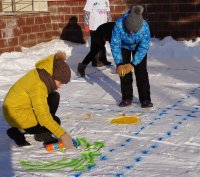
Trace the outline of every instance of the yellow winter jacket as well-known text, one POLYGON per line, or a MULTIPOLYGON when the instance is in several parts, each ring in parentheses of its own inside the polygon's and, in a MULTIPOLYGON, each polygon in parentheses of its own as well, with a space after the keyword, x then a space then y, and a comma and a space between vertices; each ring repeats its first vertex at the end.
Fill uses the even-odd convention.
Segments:
MULTIPOLYGON (((15 127, 25 129, 35 126, 39 123, 42 126, 44 126, 53 133, 56 137, 60 138, 64 134, 64 130, 53 118, 50 113, 49 107, 47 102, 48 92, 46 85, 42 82, 36 69, 33 69, 26 74, 21 78, 11 87, 4 100, 3 107, 3 113, 5 118, 11 127, 15 127)), ((51 76, 53 72, 53 55, 48 56, 48 57, 41 60, 37 62, 35 66, 40 69, 45 69, 51 76)))

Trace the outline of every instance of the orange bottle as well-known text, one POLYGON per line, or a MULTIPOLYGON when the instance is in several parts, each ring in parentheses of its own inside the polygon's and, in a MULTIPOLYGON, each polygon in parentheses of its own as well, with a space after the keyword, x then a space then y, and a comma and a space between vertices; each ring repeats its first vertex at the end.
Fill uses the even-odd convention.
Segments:
POLYGON ((56 143, 46 144, 45 147, 47 151, 51 151, 57 149, 64 148, 64 144, 60 141, 56 143))

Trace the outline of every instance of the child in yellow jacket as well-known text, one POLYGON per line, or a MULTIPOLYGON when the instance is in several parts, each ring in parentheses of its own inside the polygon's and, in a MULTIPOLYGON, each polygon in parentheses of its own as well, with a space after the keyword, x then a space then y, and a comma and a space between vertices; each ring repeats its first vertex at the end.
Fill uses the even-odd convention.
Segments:
POLYGON ((15 141, 18 146, 26 146, 31 144, 25 140, 25 133, 34 134, 35 140, 43 142, 46 144, 52 143, 57 141, 59 137, 63 142, 65 148, 73 148, 72 140, 70 136, 60 125, 60 119, 55 115, 59 104, 60 98, 59 93, 55 91, 63 85, 61 84, 67 84, 70 80, 71 76, 71 72, 69 66, 65 61, 66 60, 66 56, 65 52, 58 51, 55 55, 51 55, 37 62, 35 66, 36 68, 30 71, 22 77, 11 87, 4 100, 3 107, 3 113, 6 120, 11 127, 7 131, 8 136, 15 141), (56 137, 58 138, 53 138, 52 134, 56 137))

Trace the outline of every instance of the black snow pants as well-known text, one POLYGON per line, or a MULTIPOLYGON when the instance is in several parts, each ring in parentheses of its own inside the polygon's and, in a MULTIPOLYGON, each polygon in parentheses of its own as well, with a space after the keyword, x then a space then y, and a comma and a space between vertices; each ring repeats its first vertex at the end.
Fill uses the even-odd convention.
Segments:
MULTIPOLYGON (((59 105, 60 99, 60 94, 57 92, 53 92, 48 95, 47 101, 49 106, 50 112, 54 120, 60 125, 60 119, 56 116, 55 115, 59 105)), ((43 126, 42 126, 38 123, 36 126, 26 129, 25 130, 26 133, 31 134, 38 134, 42 133, 49 132, 49 130, 43 126)))
MULTIPOLYGON (((150 87, 148 74, 147 69, 147 55, 145 55, 145 56, 140 64, 139 64, 135 66, 134 64, 134 69, 136 80, 137 87, 138 91, 139 97, 140 102, 147 100, 151 101, 150 94, 150 87)), ((121 89, 122 96, 122 100, 132 100, 133 98, 133 84, 132 86, 133 81, 132 72, 131 72, 122 77, 120 77, 121 89)), ((122 52, 123 64, 127 64, 130 63, 131 59, 131 53, 133 58, 134 54, 135 56, 136 51, 131 51, 127 49, 121 48, 122 52)))

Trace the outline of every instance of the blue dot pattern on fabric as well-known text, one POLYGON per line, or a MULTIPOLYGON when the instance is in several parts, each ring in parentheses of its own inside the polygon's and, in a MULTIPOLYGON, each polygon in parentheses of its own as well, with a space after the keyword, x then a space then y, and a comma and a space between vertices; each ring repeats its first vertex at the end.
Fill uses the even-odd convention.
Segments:
POLYGON ((134 159, 135 162, 140 162, 142 159, 142 157, 137 157, 135 158, 134 159))
POLYGON ((133 168, 135 166, 131 165, 129 165, 125 166, 126 170, 127 168, 128 170, 133 168))
POLYGON ((97 164, 92 164, 94 165, 88 166, 88 170, 89 170, 93 169, 96 165, 97 164))
POLYGON ((149 152, 148 150, 143 150, 141 151, 143 155, 144 153, 145 155, 150 153, 149 152))
POLYGON ((118 173, 117 172, 116 177, 120 177, 124 176, 124 173, 118 173))
POLYGON ((170 132, 169 130, 166 134, 167 136, 171 136, 172 134, 171 130, 170 132))
POLYGON ((178 126, 175 126, 172 128, 177 129, 178 129, 178 126))
POLYGON ((140 132, 136 132, 136 133, 133 134, 135 135, 139 135, 140 132))
POLYGON ((130 138, 125 140, 127 141, 125 142, 129 142, 133 139, 130 138))
POLYGON ((106 156, 102 156, 101 155, 100 160, 108 160, 108 157, 106 156))
MULTIPOLYGON (((177 130, 182 124, 187 123, 185 122, 191 118, 195 118, 198 116, 193 115, 194 113, 199 112, 200 112, 198 107, 196 106, 200 106, 200 105, 195 105, 193 106, 193 110, 186 108, 188 109, 182 109, 178 107, 184 100, 184 99, 191 98, 191 96, 189 95, 179 99, 176 103, 175 103, 166 108, 162 111, 160 112, 158 116, 154 117, 154 119, 155 120, 151 121, 143 126, 139 127, 139 130, 133 133, 134 136, 140 135, 142 131, 143 130, 147 127, 146 126, 154 125, 155 127, 156 121, 156 120, 160 120, 162 117, 166 116, 169 112, 170 111, 180 111, 185 112, 183 111, 191 112, 188 114, 175 114, 174 117, 176 118, 180 117, 180 119, 174 123, 170 129, 168 131, 164 132, 163 131, 163 136, 157 137, 157 141, 161 141, 172 136, 173 135, 173 131, 177 130)), ((149 146, 149 150, 147 149, 141 150, 140 153, 141 156, 139 156, 133 157, 133 162, 131 163, 137 163, 143 161, 143 156, 144 158, 146 154, 147 155, 151 153, 151 150, 153 153, 153 150, 158 148, 160 147, 156 144, 149 146)), ((125 168, 127 170, 134 168, 134 165, 130 164, 129 165, 125 165, 124 168, 123 173, 117 173, 116 177, 117 176, 126 176, 125 168)), ((125 142, 125 146, 127 141, 128 142, 129 142, 134 139, 126 139, 125 142)), ((124 146, 124 144, 120 144, 120 146, 124 146)), ((134 153, 136 152, 137 154, 137 151, 134 151, 134 153)))
POLYGON ((74 174, 74 177, 81 177, 82 173, 76 173, 78 174, 74 174))
POLYGON ((151 145, 150 147, 151 149, 155 149, 158 148, 158 145, 151 145))
POLYGON ((115 151, 114 147, 113 149, 110 149, 109 152, 111 152, 115 151))

